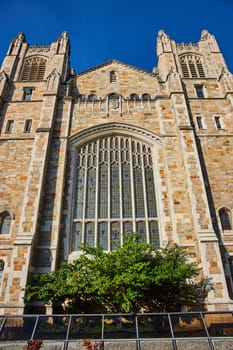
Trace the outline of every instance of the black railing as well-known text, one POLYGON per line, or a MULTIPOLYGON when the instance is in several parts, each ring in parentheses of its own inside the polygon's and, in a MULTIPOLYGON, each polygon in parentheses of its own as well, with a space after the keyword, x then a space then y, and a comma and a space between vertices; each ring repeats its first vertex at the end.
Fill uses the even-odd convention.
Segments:
POLYGON ((116 314, 98 314, 44 315, 24 315, 0 316, 0 349, 3 342, 25 342, 28 340, 38 339, 43 340, 43 343, 55 343, 59 344, 59 349, 68 349, 73 343, 80 344, 78 348, 85 348, 85 343, 87 340, 91 344, 95 344, 95 349, 112 349, 110 344, 117 343, 125 344, 124 349, 158 349, 162 348, 163 345, 170 349, 177 350, 184 348, 184 342, 186 342, 185 349, 191 349, 191 343, 195 343, 199 350, 204 349, 233 349, 233 312, 208 312, 174 313, 116 314))

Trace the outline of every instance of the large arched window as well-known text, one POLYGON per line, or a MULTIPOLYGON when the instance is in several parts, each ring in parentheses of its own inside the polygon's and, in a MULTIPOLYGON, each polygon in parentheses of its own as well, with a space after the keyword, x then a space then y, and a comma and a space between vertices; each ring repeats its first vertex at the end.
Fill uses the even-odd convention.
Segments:
POLYGON ((42 57, 32 57, 25 60, 23 68, 21 75, 21 80, 24 81, 40 81, 44 79, 44 77, 46 66, 46 59, 42 57))
POLYGON ((197 55, 190 54, 186 54, 181 56, 180 57, 180 61, 183 74, 183 77, 186 78, 203 78, 205 77, 205 73, 204 70, 201 56, 197 55))
POLYGON ((121 233, 126 234, 133 231, 137 231, 145 241, 149 242, 155 247, 160 246, 159 237, 159 230, 155 188, 155 177, 152 150, 148 144, 130 137, 115 135, 110 135, 97 139, 85 144, 77 149, 77 162, 74 192, 75 190, 73 217, 73 242, 72 251, 80 250, 81 243, 87 243, 92 246, 98 245, 102 247, 106 250, 114 250, 121 242, 121 233))

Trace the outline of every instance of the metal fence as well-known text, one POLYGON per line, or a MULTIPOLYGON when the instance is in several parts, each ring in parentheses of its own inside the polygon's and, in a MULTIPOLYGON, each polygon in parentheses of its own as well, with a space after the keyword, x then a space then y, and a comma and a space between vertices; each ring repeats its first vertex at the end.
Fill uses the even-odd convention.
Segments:
POLYGON ((175 350, 184 349, 188 350, 190 343, 196 344, 190 348, 199 350, 204 349, 216 350, 221 349, 233 349, 233 312, 207 312, 173 313, 115 314, 86 314, 42 315, 28 315, 0 316, 0 349, 3 344, 14 342, 24 342, 26 345, 27 340, 39 339, 43 340, 43 344, 48 344, 48 350, 53 348, 49 344, 55 343, 60 344, 56 349, 66 350, 69 349, 83 349, 87 348, 92 349, 135 349, 139 350, 154 349, 170 349, 175 350))

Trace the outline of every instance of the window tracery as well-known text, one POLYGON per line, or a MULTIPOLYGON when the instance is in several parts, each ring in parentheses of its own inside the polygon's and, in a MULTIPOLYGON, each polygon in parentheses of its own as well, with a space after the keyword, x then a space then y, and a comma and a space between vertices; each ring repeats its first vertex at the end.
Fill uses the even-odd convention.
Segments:
POLYGON ((121 243, 121 233, 127 234, 133 231, 137 231, 145 241, 150 242, 155 247, 159 247, 159 239, 158 218, 156 202, 156 192, 154 176, 154 169, 152 157, 152 150, 150 146, 131 137, 115 136, 103 137, 85 144, 77 149, 77 162, 75 186, 74 212, 73 221, 73 243, 72 250, 80 250, 81 244, 85 242, 93 246, 97 244, 105 250, 115 250, 121 243))
POLYGON ((25 60, 24 63, 23 69, 21 75, 21 80, 24 81, 39 81, 44 80, 44 76, 46 67, 46 63, 47 61, 45 58, 36 56, 37 57, 32 57, 25 60))
POLYGON ((203 67, 202 58, 198 55, 189 54, 185 54, 180 57, 180 61, 183 74, 183 77, 186 78, 204 78, 205 76, 205 72, 203 67))

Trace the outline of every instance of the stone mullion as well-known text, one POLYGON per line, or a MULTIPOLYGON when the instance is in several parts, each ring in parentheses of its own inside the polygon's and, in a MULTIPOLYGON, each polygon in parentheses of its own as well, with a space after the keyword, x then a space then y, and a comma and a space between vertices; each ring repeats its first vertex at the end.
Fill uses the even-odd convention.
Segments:
POLYGON ((142 181, 143 190, 144 200, 144 219, 146 232, 147 242, 150 242, 149 228, 148 219, 148 200, 147 196, 146 185, 145 170, 144 157, 143 146, 140 142, 140 149, 141 147, 140 153, 141 163, 142 181))
POLYGON ((129 156, 130 162, 129 160, 130 170, 131 190, 132 206, 131 211, 132 209, 132 228, 133 232, 136 232, 136 221, 135 216, 136 218, 135 207, 135 192, 134 185, 135 181, 134 176, 133 159, 132 148, 132 138, 129 138, 129 156))
POLYGON ((119 141, 118 142, 119 147, 117 149, 115 146, 115 152, 118 151, 118 160, 116 159, 119 165, 119 199, 120 223, 121 245, 122 243, 123 245, 123 235, 121 234, 125 233, 123 231, 123 202, 122 185, 123 187, 122 180, 122 158, 120 142, 120 138, 119 136, 115 138, 119 141))
POLYGON ((108 196, 107 200, 108 206, 107 222, 108 228, 108 249, 110 252, 111 248, 111 161, 110 157, 111 153, 110 148, 110 137, 106 139, 107 147, 106 149, 105 147, 105 152, 107 152, 107 180, 108 192, 107 190, 108 196))
POLYGON ((99 204, 98 206, 99 200, 99 182, 100 184, 99 177, 99 169, 100 165, 99 158, 99 140, 97 140, 96 143, 96 167, 95 165, 96 171, 96 185, 95 202, 95 233, 94 231, 95 239, 95 246, 99 245, 98 244, 98 216, 99 204))
MULTIPOLYGON (((85 170, 84 177, 84 185, 83 202, 83 209, 82 224, 81 239, 81 243, 84 243, 85 241, 85 230, 86 222, 89 220, 86 220, 86 215, 87 201, 86 203, 87 195, 87 186, 88 186, 87 182, 88 176, 87 178, 88 168, 88 146, 86 146, 85 153, 85 162, 84 166, 85 170)), ((83 158, 83 155, 82 156, 83 158)))

